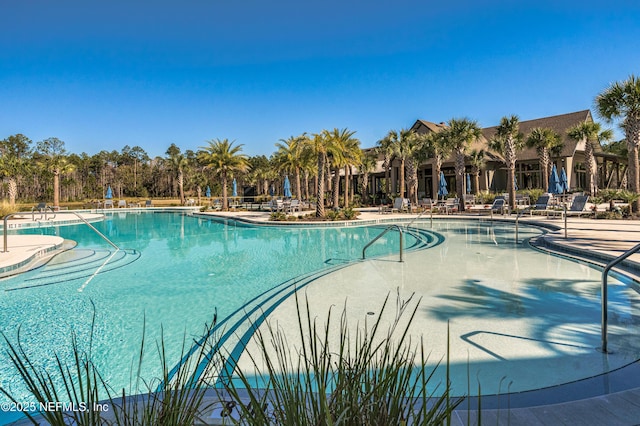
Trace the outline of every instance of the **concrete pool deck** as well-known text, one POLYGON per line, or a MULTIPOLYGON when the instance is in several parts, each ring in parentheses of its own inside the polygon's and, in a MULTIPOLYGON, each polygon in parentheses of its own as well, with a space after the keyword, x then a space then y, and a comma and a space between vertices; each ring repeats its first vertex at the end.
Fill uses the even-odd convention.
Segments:
MULTIPOLYGON (((498 410, 490 409, 482 409, 482 421, 489 424, 535 425, 582 424, 632 425, 640 423, 640 388, 576 401, 522 408, 514 408, 498 410)), ((572 217, 568 219, 568 238, 564 239, 564 229, 553 230, 544 236, 544 243, 548 248, 578 256, 597 253, 601 262, 620 254, 640 242, 640 221, 617 221, 586 219, 572 217)), ((0 266, 13 265, 25 256, 29 257, 33 253, 59 243, 63 238, 31 235, 25 236, 9 235, 8 253, 0 253, 0 266)), ((417 215, 399 214, 380 214, 375 211, 363 211, 360 217, 361 222, 372 221, 406 220, 417 215)), ((270 213, 250 212, 234 212, 224 213, 216 212, 216 216, 234 218, 257 222, 267 222, 270 213)), ((554 228, 562 226, 564 222, 558 218, 548 219, 534 216, 519 218, 523 222, 531 222, 554 228)), ((472 424, 476 423, 476 412, 457 410, 452 424, 467 424, 468 414, 472 424)), ((434 216, 434 218, 477 218, 477 215, 434 216)), ((633 255, 631 260, 640 264, 640 255, 633 255)), ((513 220, 507 217, 496 216, 495 220, 513 220)))

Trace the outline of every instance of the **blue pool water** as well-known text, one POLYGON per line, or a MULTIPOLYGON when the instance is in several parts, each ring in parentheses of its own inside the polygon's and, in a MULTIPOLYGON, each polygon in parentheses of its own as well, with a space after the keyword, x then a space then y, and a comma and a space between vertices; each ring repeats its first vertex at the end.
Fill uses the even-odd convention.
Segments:
MULTIPOLYGON (((85 286, 87 275, 95 270, 109 254, 110 246, 86 225, 78 225, 25 230, 20 232, 56 235, 79 242, 76 248, 57 257, 45 267, 16 277, 0 281, 0 331, 15 341, 17 329, 27 353, 43 365, 53 367, 52 352, 68 357, 72 331, 77 334, 82 345, 87 343, 95 307, 96 317, 93 346, 94 357, 105 377, 116 389, 129 386, 132 361, 137 359, 145 320, 147 342, 153 342, 160 337, 161 325, 169 357, 177 362, 184 336, 189 341, 198 336, 217 310, 218 318, 223 318, 236 310, 253 297, 293 277, 360 259, 364 245, 381 232, 381 226, 339 228, 335 227, 307 228, 290 227, 284 228, 227 225, 217 221, 170 213, 108 213, 106 220, 93 224, 97 229, 126 251, 126 255, 119 255, 85 286), (92 261, 91 268, 80 267, 92 261), (78 269, 89 270, 77 274, 78 269)), ((9 366, 9 361, 3 349, 0 353, 0 383, 24 398, 28 398, 9 366)), ((368 257, 390 254, 398 251, 398 234, 393 231, 368 250, 368 257)), ((149 362, 149 375, 158 375, 158 362, 149 362)), ((409 248, 419 242, 409 234, 405 243, 409 248)))
MULTIPOLYGON (((111 254, 109 245, 85 225, 43 228, 20 231, 56 235, 79 242, 76 248, 57 257, 44 268, 0 282, 0 330, 14 341, 20 327, 20 339, 29 355, 46 367, 53 367, 52 352, 70 358, 69 347, 72 331, 80 337, 81 345, 87 345, 94 313, 95 317, 93 348, 94 359, 106 379, 115 388, 129 388, 132 362, 137 360, 144 323, 148 343, 159 339, 162 331, 169 358, 178 361, 183 340, 197 339, 216 311, 220 320, 242 308, 251 299, 295 277, 359 261, 364 246, 382 231, 383 226, 339 227, 277 227, 244 225, 179 214, 142 211, 138 213, 109 213, 104 221, 93 225, 126 251, 113 258, 100 274, 87 283, 87 277, 111 254)), ((593 268, 537 252, 526 244, 527 239, 542 234, 539 228, 521 225, 518 243, 514 243, 512 226, 508 224, 454 221, 437 221, 433 230, 424 221, 416 225, 425 229, 421 237, 405 234, 405 248, 428 247, 419 261, 429 266, 428 273, 437 296, 428 319, 442 321, 455 315, 461 318, 488 315, 507 320, 532 314, 520 295, 512 296, 526 288, 535 293, 535 301, 542 307, 570 298, 575 299, 575 291, 588 294, 578 305, 584 305, 597 316, 597 273, 593 268), (582 287, 562 288, 568 277, 582 287), (484 298, 486 292, 495 292, 498 297, 484 298)), ((638 299, 636 292, 623 285, 625 292, 611 292, 622 318, 636 324, 638 299)), ((367 257, 398 256, 398 233, 393 230, 367 250, 367 257)), ((25 401, 28 396, 11 370, 6 354, 0 351, 0 382, 25 401)), ((157 360, 143 366, 148 377, 159 376, 157 360)))

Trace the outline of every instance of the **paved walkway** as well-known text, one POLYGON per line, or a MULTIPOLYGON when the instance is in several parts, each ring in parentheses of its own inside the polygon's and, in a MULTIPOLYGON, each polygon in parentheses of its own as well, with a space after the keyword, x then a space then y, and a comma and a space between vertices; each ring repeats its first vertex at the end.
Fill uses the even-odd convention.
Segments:
MULTIPOLYGON (((607 395, 565 403, 524 408, 517 408, 498 410, 482 409, 482 422, 487 424, 508 425, 602 425, 631 425, 640 424, 640 388, 607 395)), ((535 216, 518 218, 523 222, 534 222, 552 229, 539 243, 547 248, 576 256, 584 256, 601 263, 607 262, 640 242, 640 221, 617 221, 588 219, 572 217, 567 220, 567 234, 565 239, 564 220, 557 218, 550 219, 535 216)), ((8 268, 36 258, 33 253, 50 252, 52 247, 59 247, 62 243, 62 238, 30 235, 26 236, 9 235, 7 252, 0 253, 0 268, 8 268)), ((267 222, 270 214, 261 212, 216 212, 215 216, 234 218, 254 222, 267 222)), ((364 210, 360 217, 360 221, 385 221, 399 219, 410 219, 417 215, 399 214, 381 214, 374 210, 368 211, 364 210)), ((452 424, 467 424, 467 420, 471 418, 471 424, 476 424, 477 412, 457 410, 452 424)), ((629 259, 640 266, 640 255, 636 254, 629 259)), ((516 220, 512 217, 494 216, 494 220, 516 220)), ((477 217, 477 215, 458 215, 449 217, 477 217)), ((434 215, 435 219, 445 216, 434 215)), ((640 271, 640 267, 633 269, 640 271)))

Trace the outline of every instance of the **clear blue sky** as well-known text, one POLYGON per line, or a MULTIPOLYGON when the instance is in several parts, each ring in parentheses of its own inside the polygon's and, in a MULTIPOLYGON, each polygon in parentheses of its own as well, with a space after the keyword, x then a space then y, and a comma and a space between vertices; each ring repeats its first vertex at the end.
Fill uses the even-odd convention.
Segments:
POLYGON ((61 138, 70 152, 94 154, 102 150, 121 150, 125 145, 142 147, 152 156, 163 155, 172 142, 184 150, 196 150, 213 138, 236 140, 248 155, 273 154, 278 139, 333 127, 354 129, 364 148, 372 146, 389 130, 410 127, 418 118, 438 122, 464 116, 478 120, 482 126, 496 125, 502 116, 516 113, 524 120, 592 108, 594 97, 611 83, 640 73, 640 1, 556 1, 298 0, 102 0, 3 0, 0 4, 0 139, 21 132, 36 142, 51 136, 61 138))

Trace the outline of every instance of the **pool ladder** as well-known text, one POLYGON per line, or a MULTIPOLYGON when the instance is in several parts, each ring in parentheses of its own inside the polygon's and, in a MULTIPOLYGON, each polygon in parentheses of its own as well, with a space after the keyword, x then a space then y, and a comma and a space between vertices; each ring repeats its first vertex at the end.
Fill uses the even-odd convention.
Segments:
POLYGON ((601 330, 601 338, 602 344, 601 349, 603 353, 608 353, 607 342, 608 314, 608 296, 607 279, 609 271, 615 266, 631 256, 631 255, 640 251, 640 244, 638 244, 633 247, 618 257, 607 264, 603 270, 601 292, 601 309, 602 313, 601 330))
POLYGON ((403 229, 400 225, 396 224, 392 224, 388 226, 377 236, 364 247, 362 253, 362 259, 365 259, 365 255, 367 248, 373 244, 390 230, 394 228, 398 229, 399 235, 399 262, 403 262, 403 229))

